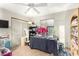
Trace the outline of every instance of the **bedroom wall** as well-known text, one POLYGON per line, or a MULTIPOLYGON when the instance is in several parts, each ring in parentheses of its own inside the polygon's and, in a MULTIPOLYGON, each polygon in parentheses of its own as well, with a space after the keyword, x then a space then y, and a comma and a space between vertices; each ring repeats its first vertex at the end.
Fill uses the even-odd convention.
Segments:
POLYGON ((20 19, 25 20, 29 20, 30 18, 17 14, 7 10, 0 8, 0 19, 5 20, 9 20, 9 28, 3 29, 5 28, 0 28, 0 34, 4 33, 5 32, 10 32, 9 29, 10 31, 11 25, 11 17, 19 18, 20 19))
MULTIPOLYGON (((8 32, 8 30, 9 29, 5 28, 6 29, 0 28, 0 35, 3 35, 1 34, 8 32), (7 32, 5 32, 5 31, 6 31, 7 32)), ((1 10, 0 8, 0 19, 3 20, 4 19, 3 14, 4 16, 3 12, 2 8, 1 10)), ((6 20, 6 19, 5 18, 5 20, 6 20)))

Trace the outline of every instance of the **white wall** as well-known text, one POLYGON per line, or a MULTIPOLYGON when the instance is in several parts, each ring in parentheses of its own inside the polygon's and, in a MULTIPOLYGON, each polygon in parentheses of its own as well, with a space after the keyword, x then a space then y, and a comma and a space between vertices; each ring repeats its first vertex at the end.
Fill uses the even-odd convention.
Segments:
POLYGON ((9 20, 9 28, 3 29, 5 28, 0 28, 0 34, 6 32, 11 32, 9 31, 11 27, 11 17, 13 17, 25 20, 27 20, 31 19, 24 16, 14 13, 4 9, 0 8, 0 19, 5 20, 9 20))

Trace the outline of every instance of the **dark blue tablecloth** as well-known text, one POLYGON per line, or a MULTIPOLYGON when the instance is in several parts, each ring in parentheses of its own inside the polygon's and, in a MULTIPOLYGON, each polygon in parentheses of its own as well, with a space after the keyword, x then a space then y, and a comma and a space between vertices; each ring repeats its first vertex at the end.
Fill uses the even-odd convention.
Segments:
POLYGON ((49 38, 39 37, 31 37, 30 40, 30 47, 34 49, 38 49, 42 51, 43 51, 50 53, 54 53, 52 54, 57 55, 57 41, 49 38))

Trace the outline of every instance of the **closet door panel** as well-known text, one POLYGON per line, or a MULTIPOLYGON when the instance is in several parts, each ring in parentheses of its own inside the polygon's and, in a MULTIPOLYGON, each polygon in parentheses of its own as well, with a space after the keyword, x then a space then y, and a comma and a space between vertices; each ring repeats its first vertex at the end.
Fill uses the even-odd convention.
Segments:
POLYGON ((14 19, 12 19, 12 26, 11 30, 12 34, 11 37, 12 35, 12 40, 13 46, 20 45, 20 41, 22 34, 22 25, 21 21, 14 19))

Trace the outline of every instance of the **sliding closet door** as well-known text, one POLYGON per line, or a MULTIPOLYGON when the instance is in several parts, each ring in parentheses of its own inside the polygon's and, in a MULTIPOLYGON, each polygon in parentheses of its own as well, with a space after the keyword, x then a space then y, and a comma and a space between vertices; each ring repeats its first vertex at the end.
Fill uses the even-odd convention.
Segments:
POLYGON ((12 25, 12 29, 11 27, 12 36, 11 34, 12 38, 12 40, 13 46, 17 46, 20 45, 21 41, 21 37, 24 37, 26 34, 24 30, 24 29, 28 29, 27 24, 27 22, 25 21, 20 20, 16 19, 12 19, 12 23, 11 21, 12 25))
POLYGON ((14 19, 12 19, 12 26, 11 31, 12 35, 11 33, 12 41, 12 45, 15 46, 20 45, 20 40, 22 36, 22 25, 21 21, 14 19))

